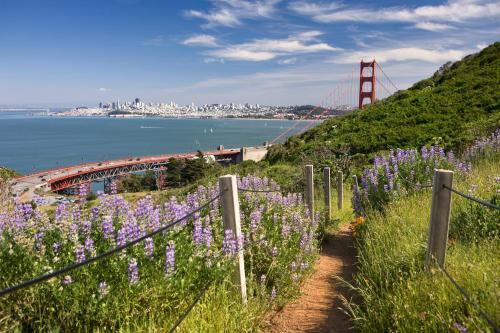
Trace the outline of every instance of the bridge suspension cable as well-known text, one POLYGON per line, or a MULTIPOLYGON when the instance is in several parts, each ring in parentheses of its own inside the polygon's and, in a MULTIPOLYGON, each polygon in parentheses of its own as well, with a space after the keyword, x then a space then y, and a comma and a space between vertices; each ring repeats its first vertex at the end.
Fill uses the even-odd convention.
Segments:
MULTIPOLYGON (((296 128, 302 121, 314 116, 318 118, 335 109, 335 107, 343 106, 347 106, 351 107, 355 106, 355 101, 357 96, 357 92, 355 88, 354 71, 353 67, 353 71, 336 83, 331 91, 323 98, 318 106, 314 107, 291 126, 281 133, 270 142, 274 143, 296 128), (315 116, 314 113, 322 109, 323 109, 321 113, 315 116)), ((316 122, 312 122, 307 124, 297 133, 301 133, 312 126, 316 122)))

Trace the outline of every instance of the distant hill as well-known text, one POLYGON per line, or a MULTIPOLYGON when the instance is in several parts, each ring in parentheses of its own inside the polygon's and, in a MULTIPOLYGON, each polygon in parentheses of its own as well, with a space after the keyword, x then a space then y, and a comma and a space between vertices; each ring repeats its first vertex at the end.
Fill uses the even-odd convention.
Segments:
POLYGON ((376 152, 398 147, 415 147, 438 142, 448 149, 459 151, 477 137, 491 132, 500 126, 500 42, 496 42, 478 53, 467 56, 461 61, 445 64, 431 77, 414 84, 411 88, 397 92, 392 96, 348 115, 331 119, 299 136, 292 136, 286 143, 272 147, 267 158, 270 162, 309 160, 314 161, 317 155, 327 151, 334 156, 347 153, 364 162, 376 152))

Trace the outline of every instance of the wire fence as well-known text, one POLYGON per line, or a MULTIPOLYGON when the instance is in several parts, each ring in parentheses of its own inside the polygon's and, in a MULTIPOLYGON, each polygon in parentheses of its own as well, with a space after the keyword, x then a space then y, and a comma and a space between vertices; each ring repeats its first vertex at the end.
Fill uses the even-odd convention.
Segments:
POLYGON ((195 306, 201 299, 205 294, 211 286, 213 282, 213 280, 211 280, 202 288, 192 303, 191 303, 168 331, 168 333, 171 333, 175 331, 183 321, 184 321, 195 306))
MULTIPOLYGON (((209 280, 205 285, 200 291, 195 298, 189 305, 182 314, 168 331, 168 333, 174 332, 179 326, 187 317, 192 310, 210 288, 216 280, 209 280)), ((247 242, 237 250, 237 254, 242 251, 247 247, 261 242, 266 240, 265 236, 249 242, 247 242)), ((218 261, 222 261, 225 257, 223 255, 219 255, 218 261)))
POLYGON ((500 332, 499 326, 494 322, 491 318, 477 303, 473 301, 469 294, 466 292, 464 288, 459 285, 456 281, 447 271, 443 266, 436 262, 438 267, 444 274, 453 285, 462 295, 465 299, 467 301, 477 309, 481 317, 487 321, 489 325, 493 328, 494 332, 500 332))
POLYGON ((483 205, 490 208, 500 210, 500 206, 498 206, 492 203, 486 201, 482 199, 479 199, 461 192, 447 186, 443 184, 443 187, 446 189, 467 199, 483 205))

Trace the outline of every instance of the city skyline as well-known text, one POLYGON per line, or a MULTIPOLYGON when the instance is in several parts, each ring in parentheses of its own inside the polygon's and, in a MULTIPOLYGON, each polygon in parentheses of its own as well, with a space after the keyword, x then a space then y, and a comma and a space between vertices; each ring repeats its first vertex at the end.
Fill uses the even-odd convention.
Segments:
POLYGON ((318 104, 338 80, 358 69, 357 64, 361 58, 376 58, 399 87, 406 88, 412 83, 433 73, 443 63, 460 59, 499 39, 500 28, 496 22, 500 16, 500 5, 497 1, 479 0, 453 0, 447 1, 419 0, 403 5, 394 0, 355 2, 345 1, 213 0, 205 1, 97 0, 65 2, 53 0, 41 2, 33 0, 2 1, 3 19, 0 23, 0 73, 0 105, 74 106, 92 104, 96 101, 131 100, 139 95, 142 99, 154 102, 174 100, 180 104, 213 104, 246 103, 268 105, 318 104))

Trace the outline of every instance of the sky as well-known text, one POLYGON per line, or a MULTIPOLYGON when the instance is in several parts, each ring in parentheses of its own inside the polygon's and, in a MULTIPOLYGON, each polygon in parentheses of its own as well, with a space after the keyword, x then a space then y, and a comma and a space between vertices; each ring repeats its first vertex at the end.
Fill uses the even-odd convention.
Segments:
POLYGON ((256 103, 267 105, 318 104, 337 82, 359 70, 359 60, 375 59, 399 88, 405 88, 436 71, 445 62, 458 60, 500 39, 500 0, 418 0, 414 1, 376 0, 367 1, 237 0, 0 0, 0 105, 89 106, 118 99, 122 101, 138 97, 145 101, 205 104, 218 103, 256 103))

